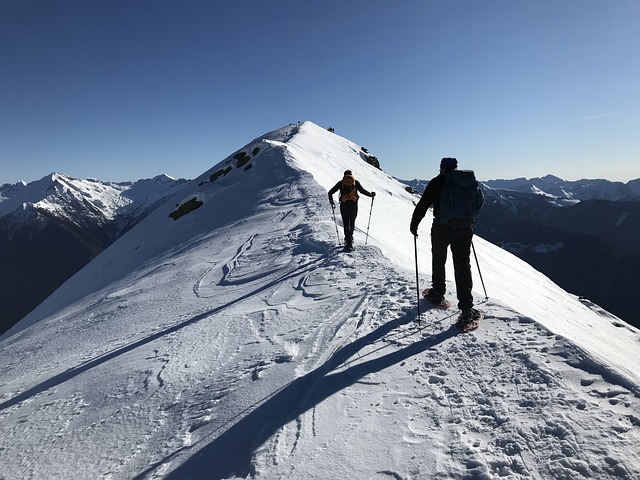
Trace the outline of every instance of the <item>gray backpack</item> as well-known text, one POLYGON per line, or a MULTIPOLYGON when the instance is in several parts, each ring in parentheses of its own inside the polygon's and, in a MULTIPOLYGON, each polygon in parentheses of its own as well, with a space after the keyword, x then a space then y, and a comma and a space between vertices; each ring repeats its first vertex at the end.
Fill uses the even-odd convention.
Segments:
POLYGON ((473 226, 481 210, 484 203, 484 195, 477 180, 473 171, 469 170, 453 170, 445 174, 445 182, 441 192, 440 201, 440 207, 438 219, 440 224, 462 227, 463 226, 473 226))

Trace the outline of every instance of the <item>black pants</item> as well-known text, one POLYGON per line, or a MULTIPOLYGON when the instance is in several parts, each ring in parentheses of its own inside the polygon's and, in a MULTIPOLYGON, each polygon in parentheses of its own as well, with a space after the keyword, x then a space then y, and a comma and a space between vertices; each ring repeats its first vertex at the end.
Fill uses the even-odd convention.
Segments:
POLYGON ((471 244, 474 230, 470 227, 459 228, 433 223, 431 231, 432 253, 432 288, 443 295, 446 291, 445 276, 445 266, 448 247, 451 248, 453 258, 458 306, 461 310, 470 309, 473 305, 472 289, 473 285, 470 260, 471 244))
POLYGON ((353 235, 355 228, 355 220, 357 216, 358 210, 358 203, 355 201, 348 201, 340 204, 340 211, 342 218, 344 228, 345 244, 348 248, 353 246, 353 235))

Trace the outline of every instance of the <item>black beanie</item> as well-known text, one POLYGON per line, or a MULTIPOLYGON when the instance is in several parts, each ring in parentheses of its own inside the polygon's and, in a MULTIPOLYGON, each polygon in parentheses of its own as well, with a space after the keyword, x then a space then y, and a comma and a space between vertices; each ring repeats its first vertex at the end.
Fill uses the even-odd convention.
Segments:
POLYGON ((440 168, 441 168, 448 171, 454 170, 458 167, 458 162, 456 158, 450 157, 445 157, 441 159, 440 168))

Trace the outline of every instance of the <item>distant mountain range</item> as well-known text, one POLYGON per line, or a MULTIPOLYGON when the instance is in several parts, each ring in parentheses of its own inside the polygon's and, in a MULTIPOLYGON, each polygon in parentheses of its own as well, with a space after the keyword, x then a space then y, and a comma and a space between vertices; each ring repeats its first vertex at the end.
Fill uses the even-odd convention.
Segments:
MULTIPOLYGON (((561 206, 572 205, 584 200, 633 201, 640 201, 640 178, 625 183, 599 179, 585 179, 574 181, 568 181, 552 175, 528 179, 523 177, 509 180, 501 179, 482 181, 483 185, 492 189, 527 194, 532 194, 544 199, 549 203, 561 206)), ((416 179, 412 180, 399 180, 418 191, 422 192, 428 183, 428 180, 416 179)))
MULTIPOLYGON (((477 234, 522 258, 568 291, 592 301, 634 325, 640 326, 640 315, 634 300, 640 285, 640 254, 636 251, 640 235, 640 179, 625 183, 602 180, 566 181, 550 175, 541 178, 483 181, 486 203, 476 229, 477 234)), ((138 181, 118 183, 76 179, 63 174, 54 173, 30 183, 7 184, 0 187, 0 284, 3 294, 0 298, 0 333, 4 332, 33 309, 71 276, 151 212, 184 187, 188 180, 176 180, 164 175, 138 181)), ((401 181, 420 193, 429 181, 422 180, 401 181)))
POLYGON ((497 190, 507 190, 515 192, 535 194, 556 202, 560 205, 570 205, 581 201, 590 200, 625 201, 640 201, 640 179, 636 179, 626 183, 616 182, 600 179, 585 179, 574 181, 567 181, 552 175, 530 179, 520 178, 509 180, 489 180, 483 184, 497 190))
POLYGON ((118 183, 76 179, 63 174, 53 173, 39 180, 28 183, 6 184, 0 187, 0 313, 0 333, 4 332, 34 308, 60 285, 182 187, 187 181, 183 179, 176 180, 164 175, 138 181, 118 183))
MULTIPOLYGON (((541 178, 505 180, 492 180, 483 182, 486 202, 476 227, 477 234, 520 257, 566 290, 597 304, 635 326, 640 326, 640 313, 634 298, 640 288, 640 253, 637 248, 640 235, 640 178, 626 183, 597 180, 566 181, 551 174, 541 178)), ((401 181, 421 193, 428 182, 421 180, 401 181)))

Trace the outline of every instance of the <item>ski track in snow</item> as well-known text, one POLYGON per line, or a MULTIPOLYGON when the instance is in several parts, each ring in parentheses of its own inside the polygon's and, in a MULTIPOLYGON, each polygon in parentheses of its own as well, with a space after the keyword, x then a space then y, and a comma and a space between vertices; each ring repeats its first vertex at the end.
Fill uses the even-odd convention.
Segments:
MULTIPOLYGON (((598 375, 571 366, 566 359, 578 353, 570 344, 526 318, 505 315, 505 309, 486 301, 482 306, 488 316, 475 334, 458 334, 452 326, 456 315, 449 310, 429 309, 419 323, 405 320, 413 315, 410 304, 412 294, 408 277, 384 281, 373 291, 370 284, 362 287, 363 302, 351 313, 352 332, 343 339, 354 341, 361 329, 383 329, 386 333, 342 361, 333 371, 358 377, 343 396, 344 402, 336 415, 345 427, 337 432, 330 428, 331 438, 326 441, 327 453, 338 458, 340 450, 352 452, 360 435, 375 435, 375 424, 386 418, 404 420, 397 428, 397 438, 388 438, 388 443, 410 451, 447 439, 442 447, 450 456, 430 464, 425 457, 414 456, 411 463, 380 468, 378 478, 431 478, 435 469, 438 478, 575 478, 580 476, 600 478, 634 478, 639 472, 626 467, 626 457, 640 438, 637 397, 625 388, 608 383, 598 375), (395 373, 379 375, 377 363, 404 350, 416 351, 417 356, 399 355, 400 363, 388 360, 395 373), (394 375, 410 375, 415 381, 412 392, 394 389, 394 375), (397 327, 389 331, 377 311, 396 317, 397 327), (575 429, 594 432, 589 442, 582 442, 574 433, 575 429), (404 284, 402 297, 388 293, 390 284, 404 284), (363 408, 371 419, 364 429, 359 418, 363 408), (350 411, 360 412, 350 422, 350 411)), ((354 459, 345 460, 345 468, 331 473, 315 471, 314 458, 296 458, 296 447, 308 434, 312 442, 326 421, 332 423, 333 417, 322 418, 315 408, 287 425, 257 453, 255 472, 283 462, 286 466, 277 478, 371 478, 370 472, 354 473, 354 459)), ((388 452, 381 453, 380 463, 384 465, 388 452)), ((631 463, 637 465, 637 454, 631 463)))
MULTIPOLYGON (((479 302, 486 315, 478 331, 461 335, 454 326, 458 311, 433 308, 421 300, 421 318, 417 319, 415 274, 391 264, 377 245, 363 245, 364 233, 358 229, 355 252, 345 253, 335 246, 335 226, 329 218, 325 191, 307 176, 278 187, 267 195, 249 223, 244 219, 194 240, 199 248, 184 246, 27 331, 30 342, 5 341, 0 401, 0 480, 52 478, 155 479, 209 478, 308 479, 576 479, 640 479, 640 402, 636 387, 597 363, 571 342, 492 299, 479 302), (38 354, 58 363, 41 364, 38 354), (73 338, 76 344, 70 353, 66 338, 73 338)), ((420 291, 430 279, 422 275, 420 291)))

